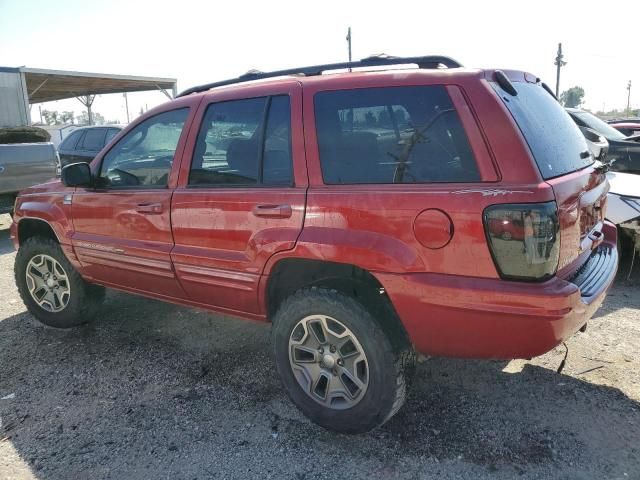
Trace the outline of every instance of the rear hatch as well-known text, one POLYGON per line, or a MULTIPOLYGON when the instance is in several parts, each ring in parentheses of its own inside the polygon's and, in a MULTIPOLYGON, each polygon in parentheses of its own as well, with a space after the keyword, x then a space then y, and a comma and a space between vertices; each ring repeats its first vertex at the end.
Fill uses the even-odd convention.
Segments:
POLYGON ((605 175, 596 168, 586 140, 575 123, 564 109, 539 81, 526 81, 530 78, 527 74, 522 80, 513 82, 517 95, 506 93, 496 82, 492 85, 516 121, 528 145, 543 178, 553 189, 558 209, 560 248, 558 274, 564 277, 586 262, 590 251, 602 242, 602 229, 605 212, 608 183, 605 175))

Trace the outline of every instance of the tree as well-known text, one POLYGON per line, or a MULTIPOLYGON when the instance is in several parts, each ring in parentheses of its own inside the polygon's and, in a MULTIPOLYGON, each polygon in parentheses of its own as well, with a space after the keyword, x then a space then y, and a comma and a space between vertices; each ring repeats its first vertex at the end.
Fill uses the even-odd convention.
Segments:
MULTIPOLYGON (((93 125, 105 125, 105 119, 100 113, 96 112, 92 112, 93 125)), ((76 119, 79 125, 89 125, 89 119, 87 111, 83 111, 80 115, 76 117, 76 119)))
POLYGON ((59 117, 59 115, 57 111, 43 110, 42 115, 46 124, 49 125, 55 125, 59 123, 58 115, 59 117))
POLYGON ((64 111, 60 114, 59 118, 62 124, 70 123, 73 123, 74 118, 74 114, 73 111, 64 111))
POLYGON ((565 91, 561 93, 560 98, 561 103, 566 107, 571 108, 577 108, 583 103, 583 99, 585 95, 584 89, 578 86, 574 86, 565 91))

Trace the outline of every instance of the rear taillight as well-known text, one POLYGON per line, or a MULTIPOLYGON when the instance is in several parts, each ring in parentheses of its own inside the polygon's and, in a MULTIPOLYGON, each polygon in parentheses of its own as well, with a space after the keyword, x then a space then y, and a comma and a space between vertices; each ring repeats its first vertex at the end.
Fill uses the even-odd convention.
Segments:
POLYGON ((556 202, 534 204, 503 204, 487 207, 484 212, 484 225, 491 252, 497 269, 502 278, 524 280, 542 281, 554 275, 557 269, 560 249, 559 227, 556 202))

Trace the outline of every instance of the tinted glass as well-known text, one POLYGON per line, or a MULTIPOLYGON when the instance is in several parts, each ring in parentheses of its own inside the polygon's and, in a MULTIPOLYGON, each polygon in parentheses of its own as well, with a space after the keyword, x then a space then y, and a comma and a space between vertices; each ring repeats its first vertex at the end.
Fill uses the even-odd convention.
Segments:
POLYGON ((148 119, 138 125, 117 142, 105 156, 101 168, 100 181, 104 186, 111 187, 153 186, 161 187, 166 186, 177 146, 189 110, 185 108, 162 113, 148 119))
POLYGON ((75 146, 83 132, 83 130, 76 130, 69 134, 63 141, 60 146, 60 149, 69 150, 74 150, 75 146))
POLYGON ((87 129, 81 145, 79 149, 90 151, 98 151, 104 146, 105 130, 107 129, 101 128, 94 128, 90 129, 87 129))
POLYGON ((480 179, 476 163, 457 113, 444 86, 418 86, 364 89, 322 92, 315 95, 315 112, 319 151, 324 181, 329 184, 464 182, 476 181, 480 179))
POLYGON ((511 113, 523 134, 544 179, 549 179, 589 166, 593 161, 584 137, 575 123, 561 105, 538 83, 513 82, 518 96, 511 96, 494 83, 492 85, 511 113))
POLYGON ((289 96, 278 96, 271 99, 266 126, 263 159, 263 183, 270 185, 290 185, 292 181, 291 136, 290 105, 289 96))
POLYGON ((261 150, 260 136, 262 120, 264 116, 267 98, 257 98, 211 104, 206 110, 195 146, 189 181, 191 185, 234 185, 257 184, 259 176, 259 162, 261 150))
POLYGON ((120 131, 119 129, 115 129, 111 128, 107 130, 107 132, 104 143, 105 145, 109 143, 120 131))

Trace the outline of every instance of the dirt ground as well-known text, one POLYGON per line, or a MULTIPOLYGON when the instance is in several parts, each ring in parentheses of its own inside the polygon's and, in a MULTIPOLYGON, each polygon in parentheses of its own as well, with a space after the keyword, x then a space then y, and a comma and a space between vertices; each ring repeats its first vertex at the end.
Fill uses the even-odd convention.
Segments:
POLYGON ((568 340, 568 361, 562 375, 555 372, 565 352, 562 347, 530 361, 473 361, 431 359, 420 365, 406 406, 385 427, 363 436, 335 435, 312 424, 297 411, 281 389, 268 348, 269 327, 112 292, 97 319, 89 326, 63 331, 43 327, 27 313, 15 289, 13 277, 14 254, 6 231, 8 217, 0 217, 0 479, 146 479, 261 478, 321 479, 346 478, 429 479, 640 479, 640 263, 630 281, 625 280, 629 264, 622 264, 617 283, 586 332, 568 340))

